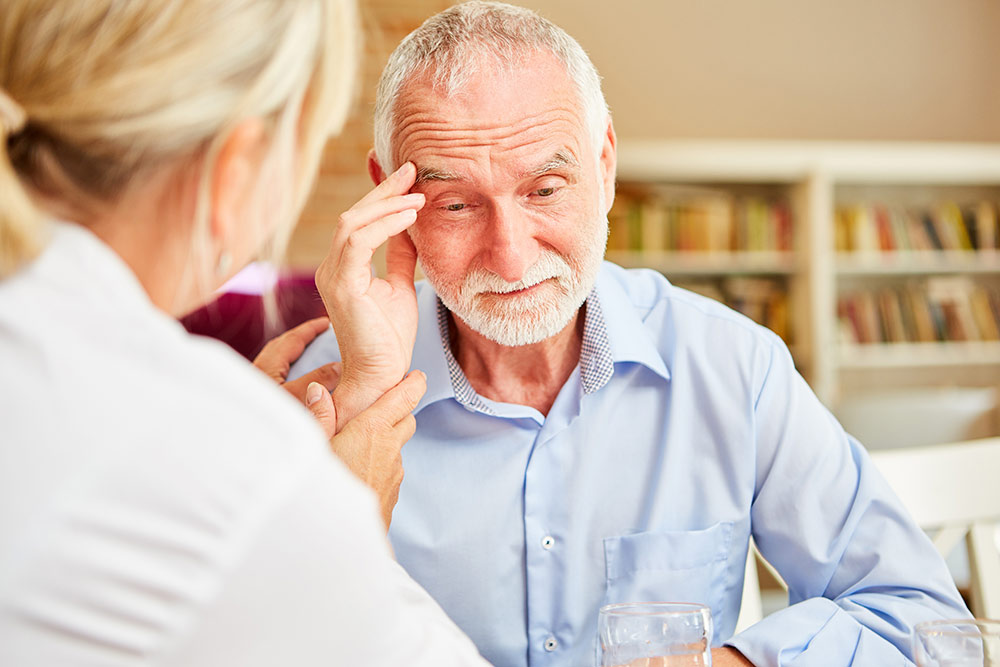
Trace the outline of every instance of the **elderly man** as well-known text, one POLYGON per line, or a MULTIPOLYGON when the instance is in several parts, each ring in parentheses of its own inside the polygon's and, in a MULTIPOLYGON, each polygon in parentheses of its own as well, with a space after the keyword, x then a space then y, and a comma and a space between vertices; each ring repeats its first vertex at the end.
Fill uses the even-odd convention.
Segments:
MULTIPOLYGON (((843 431, 800 378, 780 338, 717 303, 678 289, 652 271, 627 271, 602 261, 615 178, 616 140, 595 69, 576 41, 528 10, 477 1, 453 7, 427 21, 397 48, 382 75, 376 109, 376 146, 368 167, 378 187, 340 220, 330 255, 316 276, 335 327, 309 347, 293 372, 300 373, 340 358, 338 346, 356 365, 344 373, 378 389, 397 383, 411 366, 427 374, 428 391, 415 411, 418 429, 401 454, 406 473, 389 533, 398 559, 472 638, 486 658, 499 665, 586 665, 595 661, 597 612, 602 603, 669 600, 705 603, 715 619, 715 665, 907 665, 912 627, 918 621, 968 614, 941 559, 872 467, 862 447, 843 431), (733 636, 750 536, 789 585, 790 607, 733 636), (389 238, 387 279, 372 278, 367 265, 375 248, 389 238), (428 279, 414 288, 413 271, 417 257, 428 279)), ((352 415, 355 387, 333 395, 338 413, 352 415)))

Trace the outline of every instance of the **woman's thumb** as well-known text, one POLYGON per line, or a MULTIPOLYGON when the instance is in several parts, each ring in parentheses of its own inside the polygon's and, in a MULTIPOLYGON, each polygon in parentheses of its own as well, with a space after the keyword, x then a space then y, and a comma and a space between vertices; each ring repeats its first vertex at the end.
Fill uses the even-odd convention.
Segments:
POLYGON ((336 433, 336 410, 330 393, 324 386, 317 382, 311 382, 306 388, 306 405, 323 429, 328 439, 336 433))

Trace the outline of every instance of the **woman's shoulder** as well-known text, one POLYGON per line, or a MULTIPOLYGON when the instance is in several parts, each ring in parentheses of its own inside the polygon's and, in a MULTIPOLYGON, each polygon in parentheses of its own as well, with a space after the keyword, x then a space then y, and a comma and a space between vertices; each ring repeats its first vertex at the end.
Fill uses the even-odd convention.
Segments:
POLYGON ((187 429, 212 434, 221 441, 220 446, 227 449, 241 439, 247 446, 267 451, 275 450, 284 457, 302 449, 328 453, 321 430, 304 407, 246 360, 225 345, 214 340, 179 332, 175 363, 159 365, 165 381, 175 385, 169 400, 176 405, 176 409, 189 415, 187 429))
MULTIPOLYGON (((336 461, 309 413, 242 358, 214 341, 194 339, 168 322, 145 329, 147 353, 138 345, 86 346, 93 358, 80 358, 64 382, 78 386, 75 398, 58 389, 58 400, 35 399, 41 409, 19 420, 23 427, 16 441, 4 436, 0 453, 17 451, 18 469, 0 470, 0 505, 11 509, 0 516, 0 557, 0 579, 19 582, 6 596, 12 609, 44 592, 63 603, 41 611, 41 623, 22 623, 16 610, 0 626, 0 637, 16 631, 17 641, 11 650, 57 647, 61 650, 158 651, 177 640, 176 631, 190 626, 233 577, 242 562, 272 538, 275 519, 295 514, 298 539, 307 539, 310 522, 296 514, 318 498, 347 512, 363 511, 375 518, 372 500, 355 478, 336 461), (88 611, 71 642, 59 633, 35 632, 34 628, 56 628, 78 608, 88 611), (81 377, 103 368, 88 388, 80 385, 81 377)), ((340 529, 350 529, 339 514, 326 518, 340 529)), ((35 366, 45 369, 44 353, 35 366)), ((9 436, 9 422, 0 431, 9 436)), ((288 564, 273 555, 273 563, 288 564)))

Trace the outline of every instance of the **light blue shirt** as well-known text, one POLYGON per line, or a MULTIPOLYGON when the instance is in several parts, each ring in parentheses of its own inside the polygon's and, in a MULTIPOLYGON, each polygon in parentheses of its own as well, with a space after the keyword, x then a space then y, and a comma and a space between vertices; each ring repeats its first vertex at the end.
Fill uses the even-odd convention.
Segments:
MULTIPOLYGON (((546 417, 531 407, 496 402, 475 393, 449 351, 446 313, 429 285, 418 284, 420 319, 412 365, 428 374, 428 390, 416 411, 417 433, 403 449, 405 476, 389 533, 399 561, 475 642, 486 659, 503 666, 595 664, 597 608, 613 601, 695 601, 710 605, 715 624, 714 645, 734 645, 757 665, 910 665, 910 630, 920 620, 968 615, 941 558, 874 469, 862 447, 844 431, 800 377, 780 338, 720 304, 672 286, 658 273, 605 264, 587 304, 582 358, 546 417), (789 585, 790 606, 734 637, 750 535, 789 585)), ((294 376, 340 357, 332 331, 313 342, 293 370, 294 376)))

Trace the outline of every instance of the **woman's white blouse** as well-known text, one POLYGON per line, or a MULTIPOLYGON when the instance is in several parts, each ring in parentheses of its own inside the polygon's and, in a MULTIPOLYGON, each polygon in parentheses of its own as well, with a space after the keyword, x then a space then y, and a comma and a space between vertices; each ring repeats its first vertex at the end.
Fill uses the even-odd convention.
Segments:
POLYGON ((38 259, 0 286, 0 665, 175 665, 179 666, 480 664, 475 648, 391 559, 373 496, 336 460, 308 413, 238 356, 217 342, 191 337, 177 323, 154 308, 127 265, 82 226, 54 223, 50 245, 38 259))

